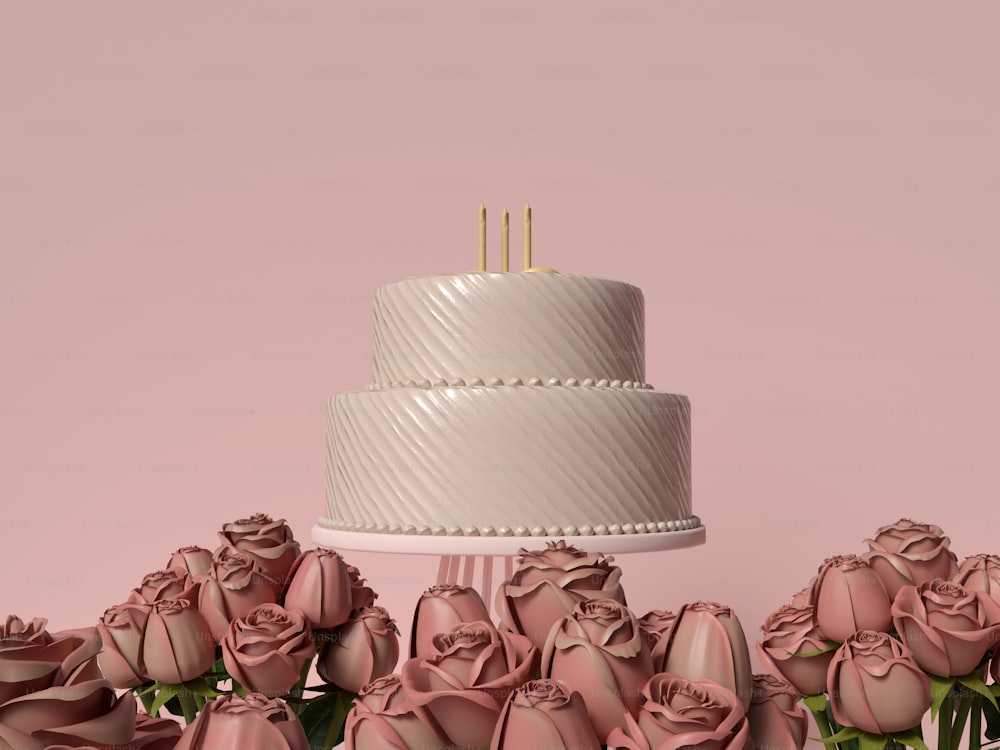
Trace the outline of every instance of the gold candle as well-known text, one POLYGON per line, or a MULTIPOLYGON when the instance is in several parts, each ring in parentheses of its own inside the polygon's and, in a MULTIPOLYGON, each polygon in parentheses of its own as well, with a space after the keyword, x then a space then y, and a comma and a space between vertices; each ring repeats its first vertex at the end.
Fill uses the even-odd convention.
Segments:
POLYGON ((501 242, 501 272, 509 272, 509 212, 505 208, 502 215, 501 242))
POLYGON ((486 235, 486 212, 485 205, 481 204, 479 211, 479 271, 485 272, 487 260, 486 251, 487 246, 486 235))
POLYGON ((530 205, 526 204, 524 215, 524 270, 526 271, 532 267, 531 234, 531 210, 530 205))

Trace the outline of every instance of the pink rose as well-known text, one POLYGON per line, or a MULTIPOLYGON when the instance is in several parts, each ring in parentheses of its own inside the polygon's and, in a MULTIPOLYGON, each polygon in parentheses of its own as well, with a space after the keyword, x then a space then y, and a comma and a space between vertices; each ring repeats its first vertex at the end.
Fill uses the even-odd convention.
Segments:
POLYGON ((968 557, 961 563, 957 572, 952 580, 964 587, 969 591, 981 591, 988 594, 995 601, 1000 602, 1000 556, 992 554, 979 554, 968 557))
POLYGON ((490 622, 490 614, 482 598, 475 589, 451 584, 439 584, 427 589, 422 595, 416 606, 410 640, 410 658, 426 655, 432 651, 431 642, 435 634, 448 632, 460 624, 479 621, 490 622))
POLYGON ((624 605, 625 596, 620 584, 621 570, 611 564, 613 558, 580 550, 561 541, 549 543, 546 550, 533 552, 520 549, 520 563, 509 582, 502 584, 496 595, 496 608, 504 628, 528 636, 538 649, 542 647, 551 628, 560 619, 570 614, 579 602, 598 599, 612 599, 624 605))
POLYGON ((896 631, 909 647, 920 667, 929 673, 945 677, 963 676, 972 672, 996 641, 1000 632, 1000 605, 983 592, 971 592, 956 583, 938 579, 917 586, 905 586, 899 591, 892 605, 892 615, 896 631))
POLYGON ((821 694, 825 691, 828 668, 833 658, 834 650, 831 643, 820 632, 815 621, 814 610, 811 605, 800 606, 784 605, 768 617, 762 628, 762 638, 757 647, 763 662, 771 667, 804 696, 821 694))
POLYGON ((813 597, 814 591, 814 585, 817 577, 814 576, 808 585, 793 596, 790 604, 796 607, 801 607, 807 605, 816 605, 813 597))
POLYGON ((177 567, 184 568, 192 579, 196 576, 206 574, 211 566, 213 559, 212 551, 197 546, 186 546, 175 551, 168 562, 166 568, 177 567))
POLYGON ((191 580, 186 568, 180 567, 173 567, 147 574, 142 580, 140 586, 134 589, 128 598, 128 602, 139 603, 152 603, 159 600, 169 598, 186 598, 193 604, 197 604, 198 598, 198 585, 191 580))
POLYGON ((208 573, 198 578, 200 585, 198 608, 208 623, 214 641, 219 644, 227 632, 231 621, 243 617, 259 604, 276 603, 277 598, 274 580, 265 576, 262 570, 252 557, 226 549, 217 554, 208 573))
POLYGON ((757 674, 753 680, 753 696, 748 713, 751 735, 757 748, 770 748, 774 750, 802 750, 808 734, 808 719, 806 711, 797 704, 799 696, 794 688, 771 674, 757 674))
POLYGON ((512 691, 527 682, 536 671, 539 663, 538 652, 527 637, 497 630, 488 622, 477 622, 458 626, 446 634, 439 634, 433 641, 433 652, 425 657, 408 660, 402 667, 401 679, 406 697, 415 706, 425 708, 437 723, 450 743, 469 748, 488 748, 503 705, 512 691))
POLYGON ((150 680, 176 684, 199 677, 215 663, 215 646, 205 619, 187 599, 163 599, 153 604, 145 625, 140 662, 150 680))
POLYGON ((294 539, 291 529, 283 519, 273 520, 266 514, 258 513, 247 519, 242 519, 224 525, 219 535, 222 546, 215 551, 217 556, 223 548, 232 548, 253 558, 268 577, 275 579, 279 592, 285 585, 289 571, 300 553, 300 546, 294 539))
POLYGON ((246 696, 227 695, 207 702, 194 721, 186 727, 174 750, 220 750, 232 748, 242 750, 310 750, 310 745, 304 729, 293 711, 282 701, 255 693, 251 693, 246 696))
POLYGON ((384 608, 376 606, 355 612, 348 621, 337 628, 323 643, 317 664, 317 670, 322 679, 352 693, 359 693, 363 686, 375 679, 392 673, 399 659, 399 630, 384 608))
POLYGON ((80 682, 49 687, 9 700, 0 706, 0 747, 11 747, 20 750, 40 750, 51 745, 67 745, 71 747, 91 746, 104 747, 125 745, 133 735, 136 712, 135 696, 127 692, 119 698, 110 683, 102 679, 93 679, 80 682))
POLYGON ((533 680, 513 691, 505 704, 493 735, 490 750, 601 750, 601 743, 590 722, 584 702, 579 693, 571 691, 563 683, 553 680, 533 680))
POLYGON ((424 710, 411 704, 406 698, 398 675, 393 674, 375 680, 362 688, 346 720, 344 734, 347 750, 438 750, 446 746, 446 740, 437 728, 436 724, 424 710))
POLYGON ((126 602, 107 609, 98 623, 97 628, 102 640, 102 648, 98 656, 98 663, 105 678, 117 688, 125 689, 135 687, 145 682, 149 679, 142 659, 142 655, 146 624, 153 609, 152 605, 144 601, 140 603, 126 602))
POLYGON ((888 631, 892 623, 890 610, 891 602, 884 585, 866 561, 855 555, 848 555, 828 558, 820 568, 813 587, 813 597, 816 621, 824 637, 841 643, 858 630, 888 631))
POLYGON ((639 618, 638 622, 645 632, 651 636, 652 642, 651 654, 655 672, 665 671, 664 666, 669 638, 669 632, 676 620, 677 615, 671 611, 653 610, 639 618))
POLYGON ((312 631, 302 613, 297 610, 287 610, 275 604, 264 604, 256 607, 244 617, 233 621, 222 643, 222 655, 227 672, 241 685, 255 692, 274 697, 286 694, 298 682, 303 665, 316 654, 312 631))
POLYGON ((541 665, 543 677, 560 680, 582 695, 598 737, 606 737, 613 727, 624 726, 624 714, 637 714, 643 698, 641 688, 654 673, 648 638, 628 608, 613 600, 581 601, 574 609, 572 615, 563 618, 552 628, 544 648, 541 665))
POLYGON ((938 526, 914 522, 909 519, 902 519, 896 523, 879 528, 874 539, 866 539, 870 549, 863 557, 882 580, 891 600, 903 586, 922 584, 936 578, 950 579, 957 571, 957 557, 949 550, 950 541, 938 526))
POLYGON ((352 600, 351 611, 372 607, 379 595, 369 587, 365 585, 366 579, 362 578, 359 569, 352 565, 347 566, 349 577, 351 582, 352 600))
POLYGON ((922 672, 907 646, 886 634, 869 631, 861 631, 849 637, 837 651, 830 667, 827 689, 833 714, 838 723, 879 735, 908 730, 919 724, 932 703, 930 678, 922 672))
POLYGON ((131 750, 173 750, 182 733, 182 728, 174 719, 153 717, 144 712, 139 712, 136 717, 134 734, 127 747, 131 750))
POLYGON ((312 627, 319 629, 333 628, 347 621, 352 611, 352 587, 347 565, 338 553, 326 548, 321 547, 302 553, 296 560, 289 572, 289 581, 283 596, 285 608, 301 610, 312 627))
POLYGON ((652 677, 642 691, 643 701, 637 718, 625 715, 625 727, 615 727, 607 739, 608 750, 662 750, 697 747, 706 750, 753 750, 754 746, 743 705, 734 693, 711 680, 690 680, 668 673, 661 673, 652 677))
POLYGON ((0 631, 0 704, 30 694, 35 694, 47 688, 98 679, 101 675, 95 658, 101 648, 101 639, 94 628, 78 629, 49 633, 46 629, 47 620, 37 617, 26 624, 18 617, 9 614, 0 631))
POLYGON ((747 642, 739 620, 730 608, 713 602, 696 602, 682 606, 670 631, 662 670, 691 680, 710 679, 733 691, 747 709, 752 695, 752 670, 747 642))

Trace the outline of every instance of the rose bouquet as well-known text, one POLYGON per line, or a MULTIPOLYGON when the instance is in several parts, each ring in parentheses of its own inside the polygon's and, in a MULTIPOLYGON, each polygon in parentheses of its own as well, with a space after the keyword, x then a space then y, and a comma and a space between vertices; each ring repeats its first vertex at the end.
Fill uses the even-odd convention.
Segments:
POLYGON ((218 548, 184 547, 172 554, 163 569, 146 575, 121 603, 107 609, 93 628, 49 633, 42 618, 26 622, 9 615, 0 633, 0 750, 59 750, 63 748, 215 750, 224 747, 269 750, 308 750, 331 747, 342 740, 346 714, 363 686, 393 672, 399 657, 398 629, 358 571, 330 549, 302 551, 285 522, 260 514, 222 526, 218 548), (309 684, 313 663, 320 680, 309 684))
POLYGON ((926 713, 937 723, 937 750, 954 750, 967 735, 967 746, 976 750, 982 746, 984 716, 987 738, 1000 738, 1000 717, 996 700, 1000 693, 1000 558, 992 555, 973 555, 960 564, 941 528, 905 519, 877 530, 866 553, 828 558, 807 587, 766 619, 758 647, 762 660, 792 686, 811 711, 825 743, 842 749, 927 748, 921 725, 926 713))

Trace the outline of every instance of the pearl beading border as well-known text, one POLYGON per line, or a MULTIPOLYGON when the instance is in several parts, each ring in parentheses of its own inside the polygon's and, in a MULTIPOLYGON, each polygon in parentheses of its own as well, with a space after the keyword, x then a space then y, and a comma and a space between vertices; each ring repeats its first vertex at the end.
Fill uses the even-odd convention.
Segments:
POLYGON ((691 516, 686 518, 674 521, 602 524, 593 525, 541 526, 494 527, 490 526, 461 528, 457 526, 393 524, 372 524, 361 522, 334 521, 324 517, 319 520, 320 526, 342 531, 406 535, 466 537, 482 536, 487 537, 566 537, 644 534, 691 530, 702 526, 699 516, 691 516))
POLYGON ((420 388, 424 389, 452 387, 588 387, 639 390, 654 390, 653 386, 647 383, 628 380, 616 380, 586 378, 582 379, 570 378, 563 380, 554 377, 545 379, 533 376, 527 380, 516 377, 505 380, 498 377, 477 378, 467 381, 461 378, 447 379, 394 381, 367 385, 366 390, 373 391, 403 388, 420 388))

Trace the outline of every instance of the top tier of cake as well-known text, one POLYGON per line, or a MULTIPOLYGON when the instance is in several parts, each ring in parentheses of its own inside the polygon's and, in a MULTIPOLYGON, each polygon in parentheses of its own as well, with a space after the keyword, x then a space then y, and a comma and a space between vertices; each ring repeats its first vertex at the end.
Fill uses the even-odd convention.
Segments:
POLYGON ((499 379, 506 383, 519 378, 522 382, 558 380, 644 382, 644 306, 641 290, 627 283, 590 277, 552 273, 473 273, 409 279, 382 287, 375 298, 374 378, 376 386, 445 381, 449 384, 499 379))

